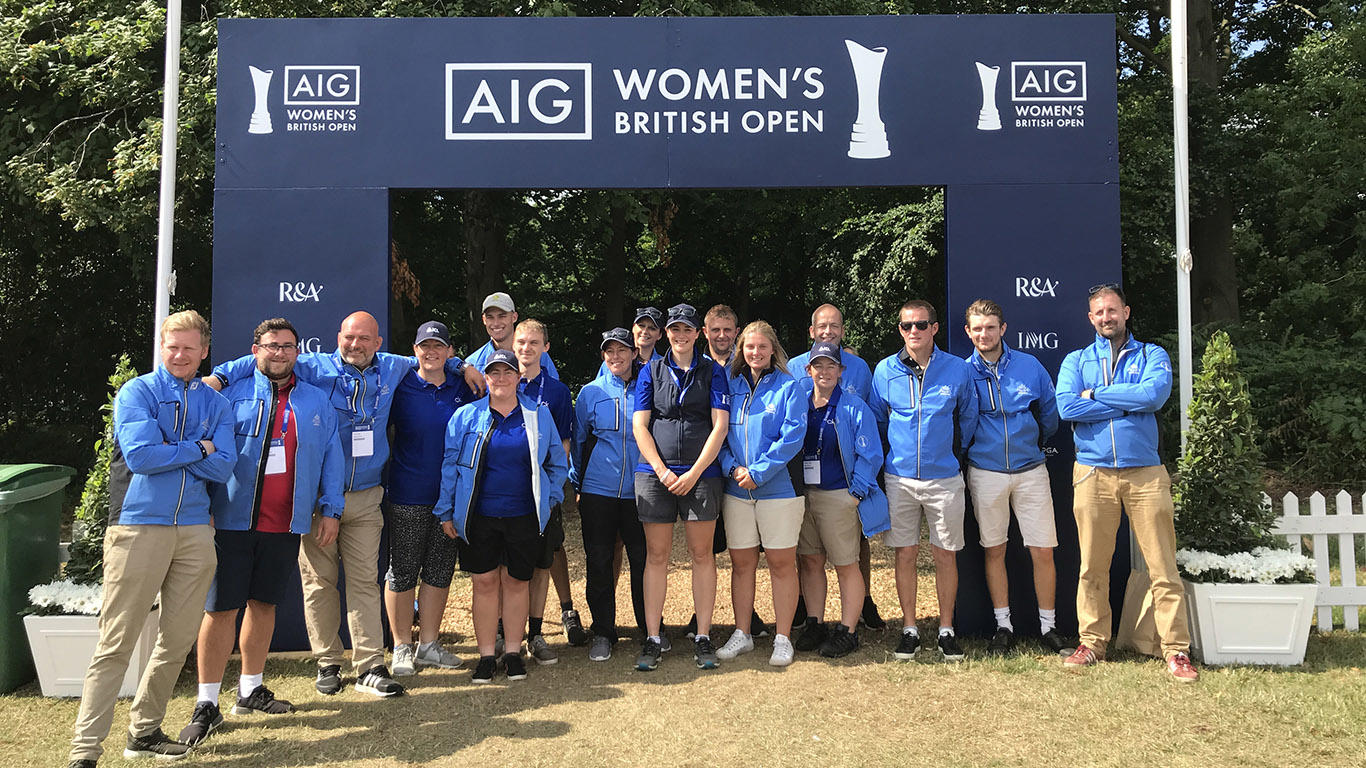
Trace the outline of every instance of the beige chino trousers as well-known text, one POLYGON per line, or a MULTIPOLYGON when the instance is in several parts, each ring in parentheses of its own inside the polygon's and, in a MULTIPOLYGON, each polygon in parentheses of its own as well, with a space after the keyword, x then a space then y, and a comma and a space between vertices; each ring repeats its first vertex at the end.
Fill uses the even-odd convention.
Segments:
POLYGON ((369 489, 345 493, 345 504, 336 541, 327 547, 318 546, 316 539, 322 516, 315 514, 311 534, 303 537, 299 557, 304 601, 305 621, 311 648, 319 666, 335 665, 344 666, 344 646, 340 637, 341 599, 338 587, 340 564, 345 563, 347 620, 352 642, 354 671, 359 674, 384 663, 381 590, 378 578, 378 561, 383 522, 380 505, 385 491, 380 485, 369 489))

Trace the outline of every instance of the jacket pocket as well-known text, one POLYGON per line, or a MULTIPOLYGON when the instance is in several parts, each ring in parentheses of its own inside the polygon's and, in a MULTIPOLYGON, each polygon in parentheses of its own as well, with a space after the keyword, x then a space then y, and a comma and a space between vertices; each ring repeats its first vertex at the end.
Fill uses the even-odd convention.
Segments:
POLYGON ((264 413, 265 403, 258 398, 233 401, 234 431, 237 436, 254 437, 260 435, 264 413))
POLYGON ((594 405, 592 415, 595 432, 617 432, 622 429, 620 408, 621 404, 621 398, 611 398, 600 401, 594 405))
POLYGON ((978 406, 980 413, 996 413, 1001 406, 997 399, 996 389, 989 380, 980 379, 975 381, 978 406))
POLYGON ((459 465, 468 468, 475 468, 477 460, 478 447, 480 440, 480 436, 476 433, 468 433, 463 436, 458 461, 459 465))

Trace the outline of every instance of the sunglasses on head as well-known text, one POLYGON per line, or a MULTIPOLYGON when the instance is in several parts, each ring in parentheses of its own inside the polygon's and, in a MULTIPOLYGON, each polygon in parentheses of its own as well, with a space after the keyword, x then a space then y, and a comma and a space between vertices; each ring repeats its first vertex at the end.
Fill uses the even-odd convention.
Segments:
POLYGON ((931 323, 929 320, 914 320, 910 321, 901 321, 898 326, 904 331, 909 331, 913 329, 924 331, 930 327, 931 323))
POLYGON ((1120 284, 1116 282, 1110 282, 1106 283, 1098 284, 1088 288, 1088 298, 1093 297, 1098 293, 1105 291, 1112 291, 1118 293, 1120 290, 1120 284))

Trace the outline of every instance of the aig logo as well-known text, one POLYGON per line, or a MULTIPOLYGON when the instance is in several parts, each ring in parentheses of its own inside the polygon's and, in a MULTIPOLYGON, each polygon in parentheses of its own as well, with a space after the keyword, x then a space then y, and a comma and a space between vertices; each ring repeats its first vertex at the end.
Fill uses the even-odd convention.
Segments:
POLYGON ((1012 102, 1083 102, 1087 100, 1086 89, 1086 61, 1049 62, 1045 61, 1025 62, 1011 62, 1012 102))
POLYGON ((592 140, 591 63, 446 63, 446 140, 592 140))
POLYGON ((323 286, 318 284, 299 282, 279 282, 279 302, 283 303, 320 302, 320 294, 323 286))
POLYGON ((360 67, 355 65, 341 66, 286 66, 284 82, 285 93, 284 104, 288 106, 356 106, 360 104, 360 67))
POLYGON ((1046 296, 1056 298, 1056 290, 1060 285, 1060 281, 1054 281, 1048 278, 1016 276, 1015 281, 1015 296, 1023 298, 1039 298, 1046 296))
POLYGON ((1054 350, 1058 348, 1059 340, 1057 332, 1017 332, 1017 348, 1022 350, 1029 349, 1043 349, 1054 350))

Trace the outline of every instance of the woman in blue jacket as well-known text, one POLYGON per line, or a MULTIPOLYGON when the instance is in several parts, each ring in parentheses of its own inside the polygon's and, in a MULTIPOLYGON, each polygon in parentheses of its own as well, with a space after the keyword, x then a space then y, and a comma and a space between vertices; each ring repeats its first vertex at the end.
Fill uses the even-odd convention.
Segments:
POLYGON ((500 666, 494 650, 499 614, 500 584, 507 649, 500 662, 510 680, 525 679, 526 669, 520 650, 529 607, 529 583, 542 548, 541 536, 553 505, 562 501, 567 465, 563 446, 548 408, 518 394, 519 370, 516 357, 508 350, 495 350, 486 358, 483 369, 489 396, 459 408, 447 425, 440 492, 433 511, 447 536, 458 539, 460 567, 470 574, 473 586, 472 611, 480 658, 471 681, 488 684, 500 666))
POLYGON ((816 342, 807 358, 806 372, 814 385, 806 404, 806 428, 802 454, 805 489, 805 511, 797 551, 802 591, 809 614, 806 626, 795 644, 799 651, 819 650, 822 656, 835 658, 847 655, 859 647, 856 626, 866 593, 858 562, 861 538, 881 533, 890 527, 887 499, 875 479, 884 459, 875 416, 857 394, 839 386, 843 372, 842 351, 836 343, 816 342), (841 607, 841 621, 829 629, 822 623, 827 591, 825 567, 827 561, 834 566, 838 579, 841 607))
POLYGON ((586 562, 585 591, 592 618, 593 637, 588 648, 590 661, 608 661, 617 638, 614 553, 618 539, 623 543, 630 566, 631 595, 637 627, 645 634, 643 579, 645 560, 645 534, 638 515, 634 487, 634 469, 640 458, 631 423, 635 379, 641 364, 632 345, 631 333, 622 327, 603 333, 600 349, 605 372, 580 390, 575 405, 576 414, 569 481, 579 492, 579 507, 586 562))
POLYGON ((780 667, 792 663, 794 652, 790 637, 799 591, 795 552, 805 510, 788 468, 802 446, 806 429, 806 392, 787 371, 787 357, 772 327, 762 320, 748 324, 737 339, 740 352, 730 364, 731 411, 727 439, 720 452, 722 470, 728 478, 722 508, 732 562, 732 600, 737 627, 729 640, 717 651, 718 658, 729 659, 754 649, 751 631, 759 546, 763 544, 770 574, 776 626, 770 664, 780 667))

